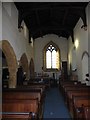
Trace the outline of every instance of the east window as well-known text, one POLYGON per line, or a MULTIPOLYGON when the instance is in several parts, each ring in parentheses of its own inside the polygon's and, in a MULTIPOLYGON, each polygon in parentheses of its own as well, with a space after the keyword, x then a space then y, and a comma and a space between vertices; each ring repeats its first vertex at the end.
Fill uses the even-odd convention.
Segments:
POLYGON ((45 46, 43 51, 44 53, 44 70, 48 71, 48 70, 52 71, 55 70, 59 70, 60 68, 60 51, 57 45, 51 41, 52 42, 50 42, 45 46))

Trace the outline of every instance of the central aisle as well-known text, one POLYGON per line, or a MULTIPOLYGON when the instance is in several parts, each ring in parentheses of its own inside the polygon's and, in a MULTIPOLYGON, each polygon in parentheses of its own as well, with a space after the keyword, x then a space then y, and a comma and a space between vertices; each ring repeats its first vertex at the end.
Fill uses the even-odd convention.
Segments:
POLYGON ((70 115, 67 108, 65 104, 62 96, 60 92, 59 93, 59 88, 57 87, 58 88, 54 87, 56 88, 49 88, 51 89, 47 91, 45 100, 44 113, 44 117, 43 115, 44 119, 47 118, 70 118, 70 115))

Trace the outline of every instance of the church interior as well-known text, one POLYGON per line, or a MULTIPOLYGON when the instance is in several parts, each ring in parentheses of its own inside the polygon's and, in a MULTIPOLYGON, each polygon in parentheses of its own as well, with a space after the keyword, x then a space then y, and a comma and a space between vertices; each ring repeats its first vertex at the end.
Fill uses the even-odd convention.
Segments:
POLYGON ((1 120, 45 120, 52 119, 50 120, 59 119, 82 120, 89 120, 90 118, 90 56, 90 2, 0 2, 0 116, 1 120))

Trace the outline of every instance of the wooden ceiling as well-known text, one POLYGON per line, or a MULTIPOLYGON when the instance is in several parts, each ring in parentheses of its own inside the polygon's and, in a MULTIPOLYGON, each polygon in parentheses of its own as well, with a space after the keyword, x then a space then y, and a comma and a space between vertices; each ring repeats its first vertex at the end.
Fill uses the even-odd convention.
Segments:
POLYGON ((87 26, 86 19, 86 14, 85 9, 88 3, 89 2, 15 2, 15 4, 19 12, 18 21, 18 28, 22 27, 21 26, 22 21, 24 20, 29 30, 29 34, 30 38, 31 36, 35 39, 39 37, 42 37, 47 34, 55 34, 59 36, 66 37, 68 39, 69 36, 71 35, 73 42, 73 30, 76 24, 80 17, 81 17, 83 21, 83 25, 80 27, 87 26))

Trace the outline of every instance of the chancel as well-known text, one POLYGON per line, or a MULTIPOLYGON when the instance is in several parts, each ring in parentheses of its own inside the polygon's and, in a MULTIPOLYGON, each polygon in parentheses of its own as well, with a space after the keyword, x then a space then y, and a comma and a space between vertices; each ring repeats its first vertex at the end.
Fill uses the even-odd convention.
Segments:
POLYGON ((29 2, 17 2, 14 0, 14 2, 0 2, 0 19, 0 56, 0 60, 1 58, 0 64, 1 68, 0 73, 2 77, 0 84, 3 87, 0 87, 2 92, 2 110, 0 116, 1 120, 32 120, 57 119, 55 118, 62 119, 70 119, 74 120, 75 119, 79 120, 81 119, 86 120, 90 120, 90 46, 89 48, 90 42, 90 2, 29 2))

